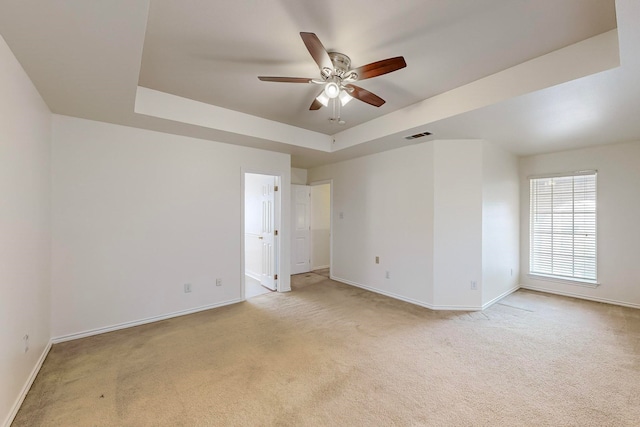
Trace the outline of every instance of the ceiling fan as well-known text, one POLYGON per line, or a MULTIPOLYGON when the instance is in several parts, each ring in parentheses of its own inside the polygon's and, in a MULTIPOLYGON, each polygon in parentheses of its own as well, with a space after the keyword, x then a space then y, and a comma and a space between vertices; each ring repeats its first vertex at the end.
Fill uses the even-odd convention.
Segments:
MULTIPOLYGON (((351 60, 347 55, 337 52, 328 52, 324 47, 316 34, 307 32, 300 32, 301 37, 308 50, 320 69, 320 79, 292 77, 273 77, 259 76, 260 81, 292 83, 311 83, 325 86, 310 106, 309 110, 317 110, 324 106, 328 106, 330 101, 334 99, 334 105, 343 106, 353 98, 374 106, 379 107, 385 103, 384 99, 352 83, 354 82, 380 76, 406 67, 406 62, 402 56, 387 59, 371 63, 351 70, 351 60)), ((344 121, 338 117, 330 119, 344 125, 344 121)))

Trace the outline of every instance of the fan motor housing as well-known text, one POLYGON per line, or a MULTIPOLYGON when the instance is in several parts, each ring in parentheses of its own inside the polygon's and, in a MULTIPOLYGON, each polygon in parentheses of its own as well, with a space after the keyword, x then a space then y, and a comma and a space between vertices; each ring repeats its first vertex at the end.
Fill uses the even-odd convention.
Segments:
POLYGON ((350 70, 351 62, 350 58, 346 55, 338 52, 327 52, 333 65, 337 75, 341 76, 350 70))

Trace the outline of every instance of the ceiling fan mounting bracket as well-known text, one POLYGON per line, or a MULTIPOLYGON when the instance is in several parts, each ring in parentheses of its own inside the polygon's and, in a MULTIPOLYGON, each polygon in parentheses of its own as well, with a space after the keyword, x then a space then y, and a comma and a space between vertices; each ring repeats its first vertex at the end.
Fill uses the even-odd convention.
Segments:
POLYGON ((350 70, 351 62, 350 58, 346 55, 338 52, 328 52, 329 57, 334 67, 334 74, 341 78, 344 75, 350 70))

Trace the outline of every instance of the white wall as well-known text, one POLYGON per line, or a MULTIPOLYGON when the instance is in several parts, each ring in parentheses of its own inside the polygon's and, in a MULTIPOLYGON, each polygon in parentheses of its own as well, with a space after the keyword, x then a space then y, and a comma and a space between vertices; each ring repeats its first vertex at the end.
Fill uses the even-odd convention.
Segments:
POLYGON ((295 168, 291 168, 291 184, 304 185, 306 185, 307 181, 307 173, 308 173, 306 169, 295 168))
POLYGON ((0 140, 0 424, 5 425, 14 416, 21 398, 50 341, 50 182, 51 114, 46 105, 2 38, 0 38, 0 140), (25 354, 23 336, 29 335, 29 350, 25 354))
POLYGON ((309 170, 309 182, 333 179, 333 262, 331 275, 338 280, 432 308, 474 310, 517 288, 517 269, 519 245, 519 211, 517 162, 516 157, 483 140, 435 140, 403 148, 309 170), (380 256, 380 265, 375 264, 375 256, 380 256))
POLYGON ((483 147, 482 241, 483 245, 482 254, 482 302, 484 306, 519 287, 520 212, 518 162, 517 157, 493 144, 485 141, 483 147))
POLYGON ((434 160, 433 241, 434 289, 433 304, 439 308, 464 309, 473 309, 481 307, 482 266, 482 140, 447 140, 434 142, 434 160), (471 281, 477 282, 476 290, 471 289, 471 281))
POLYGON ((433 290, 433 143, 424 143, 308 170, 310 182, 333 179, 333 262, 331 275, 338 280, 425 305, 431 305, 433 290), (380 264, 375 264, 375 256, 380 256, 380 264), (385 278, 385 271, 390 272, 390 279, 385 278))
POLYGON ((640 204, 640 142, 608 145, 564 152, 520 158, 521 230, 521 270, 520 281, 524 287, 626 305, 640 307, 640 204), (544 280, 538 280, 528 276, 529 266, 529 191, 528 176, 577 171, 587 169, 598 169, 597 220, 598 280, 601 284, 596 289, 564 283, 544 280))
POLYGON ((330 238, 331 216, 330 204, 331 194, 331 184, 323 184, 321 185, 314 185, 310 186, 311 198, 311 213, 310 217, 311 237, 311 270, 324 268, 328 268, 330 264, 330 238))
MULTIPOLYGON (((52 329, 54 337, 66 337, 126 323, 238 301, 241 295, 242 200, 241 179, 243 171, 281 175, 283 207, 289 204, 290 159, 288 155, 74 118, 53 115, 53 202, 52 329), (183 293, 183 283, 192 283, 192 293, 183 293), (216 278, 222 278, 223 286, 215 287, 216 278)), ((289 260, 289 210, 285 209, 282 216, 282 257, 289 260)), ((289 289, 289 264, 281 264, 282 288, 289 289)))

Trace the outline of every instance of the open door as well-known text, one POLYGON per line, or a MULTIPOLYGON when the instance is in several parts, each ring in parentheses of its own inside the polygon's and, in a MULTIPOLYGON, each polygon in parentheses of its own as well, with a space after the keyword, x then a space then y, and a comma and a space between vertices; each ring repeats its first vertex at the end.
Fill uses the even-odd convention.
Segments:
POLYGON ((291 274, 297 274, 320 270, 326 270, 323 274, 329 274, 331 259, 331 181, 322 181, 306 185, 292 185, 291 198, 292 235, 291 242, 291 274))
POLYGON ((274 229, 275 219, 275 185, 276 177, 270 177, 262 186, 262 208, 261 212, 262 222, 262 230, 260 238, 262 241, 262 264, 261 285, 273 290, 276 290, 275 261, 275 234, 278 232, 274 229))
POLYGON ((311 264, 310 249, 311 245, 310 238, 310 187, 305 185, 292 185, 291 200, 292 209, 291 211, 292 215, 291 274, 299 274, 311 271, 311 264))
POLYGON ((265 293, 269 290, 277 290, 278 243, 277 228, 280 202, 278 188, 279 177, 271 175, 248 173, 244 173, 244 260, 245 290, 244 297, 247 298, 265 293))

